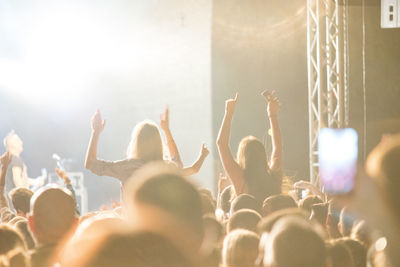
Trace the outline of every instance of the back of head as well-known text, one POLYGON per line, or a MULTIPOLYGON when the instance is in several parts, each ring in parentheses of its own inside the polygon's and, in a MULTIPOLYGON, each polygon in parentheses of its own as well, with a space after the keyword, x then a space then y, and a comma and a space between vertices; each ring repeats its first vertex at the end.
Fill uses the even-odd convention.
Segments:
POLYGON ((214 203, 212 198, 207 194, 200 192, 200 194, 202 205, 202 211, 204 215, 207 214, 215 214, 215 203, 214 203))
POLYGON ((256 212, 256 211, 248 209, 242 209, 233 214, 229 220, 227 226, 227 231, 230 232, 236 229, 244 229, 255 232, 257 231, 257 226, 261 219, 261 215, 256 212))
POLYGON ((224 189, 219 197, 220 199, 220 207, 224 212, 225 213, 229 213, 231 208, 231 203, 232 197, 234 194, 234 190, 232 185, 229 185, 224 189))
POLYGON ((265 148, 262 142, 253 136, 249 136, 242 139, 239 145, 237 156, 237 160, 240 166, 244 171, 244 176, 249 194, 254 196, 258 201, 262 202, 266 198, 272 195, 281 193, 282 179, 271 175, 268 164, 265 148))
POLYGON ((297 208, 297 204, 293 198, 291 196, 283 194, 278 194, 280 195, 274 195, 269 197, 264 200, 263 205, 263 215, 266 216, 276 211, 288 208, 297 208))
POLYGON ((26 188, 21 187, 17 187, 10 191, 9 196, 12 202, 12 205, 19 215, 23 215, 25 216, 29 213, 30 209, 30 201, 33 195, 32 191, 26 188))
POLYGON ((170 242, 165 238, 160 235, 151 232, 140 231, 131 233, 112 233, 97 242, 93 242, 89 247, 88 253, 82 253, 83 257, 79 259, 74 263, 66 266, 83 267, 112 267, 116 266, 121 267, 139 266, 148 267, 188 267, 192 265, 187 258, 170 242))
POLYGON ((342 244, 350 251, 355 264, 355 267, 365 267, 367 263, 367 250, 362 244, 362 243, 356 240, 350 238, 344 237, 346 238, 341 238, 336 240, 337 243, 342 244))
POLYGON ((382 189, 390 207, 392 208, 394 214, 398 215, 397 218, 400 222, 400 196, 399 192, 400 184, 400 134, 389 137, 375 148, 369 155, 366 164, 367 173, 375 179, 382 189))
POLYGON ((320 197, 313 195, 312 196, 308 196, 299 202, 299 207, 305 210, 311 214, 312 209, 312 205, 317 204, 323 203, 323 201, 320 197))
POLYGON ((319 223, 323 226, 326 227, 328 214, 329 204, 330 203, 319 203, 321 204, 316 204, 312 205, 312 208, 311 219, 313 219, 319 223))
POLYGON ((21 220, 16 223, 15 226, 15 227, 20 233, 28 250, 30 250, 34 248, 35 246, 35 242, 32 235, 31 231, 29 229, 29 225, 27 220, 25 219, 26 220, 21 220))
POLYGON ((21 267, 30 266, 29 263, 29 258, 24 250, 19 248, 15 248, 7 253, 7 255, 3 255, 0 259, 0 266, 3 267, 21 267))
POLYGON ((282 218, 287 217, 285 216, 298 217, 305 220, 306 220, 310 217, 309 216, 306 211, 303 210, 298 208, 287 208, 289 209, 285 209, 274 212, 266 217, 263 217, 262 219, 257 226, 257 231, 259 234, 266 233, 270 233, 272 230, 276 222, 277 222, 282 218))
POLYGON ((333 241, 327 244, 327 261, 329 262, 329 266, 334 267, 355 267, 354 261, 351 253, 349 249, 344 245, 340 243, 333 241))
POLYGON ((371 246, 372 242, 371 231, 366 222, 365 221, 361 221, 357 223, 356 223, 353 228, 351 234, 351 238, 359 241, 367 248, 369 248, 371 246))
POLYGON ((127 153, 127 158, 133 158, 142 160, 146 162, 153 161, 158 161, 163 160, 163 146, 160 132, 158 126, 154 123, 150 121, 143 121, 135 126, 132 132, 131 140, 128 146, 127 153))
POLYGON ((203 218, 205 237, 205 239, 212 240, 212 245, 217 245, 220 240, 222 239, 225 234, 224 227, 215 217, 210 214, 206 214, 203 218))
POLYGON ((203 230, 202 207, 200 195, 194 185, 189 180, 182 176, 177 168, 173 166, 164 164, 160 163, 151 163, 143 167, 135 173, 128 182, 124 196, 124 202, 128 209, 128 212, 135 221, 141 220, 143 224, 152 224, 154 228, 170 227, 171 231, 179 229, 179 233, 183 235, 183 231, 186 230, 188 235, 195 235, 191 237, 186 236, 186 239, 190 239, 199 246, 203 235, 203 230), (160 216, 156 220, 153 216, 160 216))
POLYGON ((75 214, 75 202, 70 192, 66 190, 54 186, 50 186, 41 189, 34 194, 31 200, 31 205, 32 215, 29 219, 31 229, 35 237, 39 243, 58 243, 74 226, 76 221, 75 214))
POLYGON ((242 209, 250 209, 255 211, 259 213, 261 213, 261 204, 252 196, 248 194, 241 194, 234 199, 231 204, 231 208, 230 210, 231 214, 232 214, 242 209))
POLYGON ((300 267, 304 266, 311 267, 326 267, 326 251, 324 242, 322 238, 313 228, 311 224, 304 220, 294 217, 285 217, 276 223, 266 243, 264 261, 264 266, 283 267, 300 267))
POLYGON ((223 261, 224 267, 254 267, 258 252, 259 237, 254 233, 243 229, 239 229, 231 232, 225 237, 223 245, 223 261))
POLYGON ((198 190, 200 194, 204 194, 208 196, 212 201, 214 204, 214 206, 216 202, 212 192, 210 192, 212 191, 206 188, 199 188, 198 190))
POLYGON ((8 207, 6 207, 2 209, 0 213, 1 213, 0 216, 1 214, 0 221, 2 223, 7 223, 11 221, 12 219, 16 217, 16 215, 11 211, 10 211, 8 207))
POLYGON ((22 238, 18 232, 14 229, 7 225, 4 224, 0 225, 0 255, 6 254, 10 251, 19 248, 25 250, 25 245, 22 238))

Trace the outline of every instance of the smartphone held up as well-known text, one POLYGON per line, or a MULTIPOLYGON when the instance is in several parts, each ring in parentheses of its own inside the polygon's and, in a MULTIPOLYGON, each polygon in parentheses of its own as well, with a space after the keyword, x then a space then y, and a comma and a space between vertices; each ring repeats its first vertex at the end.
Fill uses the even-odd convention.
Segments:
POLYGON ((357 171, 358 149, 358 136, 355 130, 350 128, 340 129, 325 128, 320 131, 318 138, 319 173, 321 185, 325 193, 334 195, 337 194, 346 194, 352 191, 355 183, 355 176, 357 171))

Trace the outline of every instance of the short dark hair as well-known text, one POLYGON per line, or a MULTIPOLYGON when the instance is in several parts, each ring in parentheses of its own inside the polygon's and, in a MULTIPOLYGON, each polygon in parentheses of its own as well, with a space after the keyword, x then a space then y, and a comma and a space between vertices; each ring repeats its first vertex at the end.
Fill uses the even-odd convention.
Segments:
POLYGON ((266 217, 262 218, 262 220, 258 223, 257 228, 258 233, 261 234, 265 232, 267 233, 271 232, 273 227, 277 221, 284 217, 288 216, 292 216, 299 217, 303 219, 308 219, 309 215, 307 212, 301 209, 297 208, 287 208, 289 209, 285 209, 274 212, 266 217))
POLYGON ((17 248, 21 248, 25 251, 25 244, 22 237, 21 236, 15 229, 8 225, 4 224, 0 225, 0 255, 5 254, 12 250, 17 248))
POLYGON ((316 204, 323 203, 323 201, 320 197, 313 195, 312 196, 308 196, 299 202, 299 207, 302 208, 310 213, 311 213, 312 209, 312 205, 316 204))
POLYGON ((361 242, 351 238, 345 237, 336 240, 337 243, 342 244, 347 248, 348 248, 351 253, 353 259, 356 267, 360 267, 368 265, 367 264, 367 250, 366 248, 361 242))
POLYGON ((263 201, 263 215, 266 216, 276 211, 288 208, 297 208, 297 204, 295 200, 290 196, 285 194, 277 194, 279 195, 274 195, 267 198, 263 201))
POLYGON ((247 194, 241 194, 232 200, 231 205, 231 209, 230 209, 232 214, 242 209, 250 209, 256 211, 256 212, 261 214, 261 203, 258 202, 254 196, 247 194))
POLYGON ((330 262, 330 266, 335 267, 350 266, 354 266, 354 261, 350 250, 343 244, 336 242, 335 240, 331 240, 331 241, 327 243, 327 261, 330 262))
POLYGON ((26 219, 18 221, 15 225, 15 228, 20 232, 23 239, 25 243, 28 250, 34 249, 36 244, 31 231, 30 232, 28 222, 26 219))
POLYGON ((30 201, 34 193, 30 190, 26 188, 22 187, 18 187, 13 189, 9 192, 9 196, 12 202, 12 204, 14 208, 17 212, 21 212, 25 214, 27 214, 30 210, 30 201))
POLYGON ((311 218, 315 220, 325 227, 327 223, 327 222, 329 203, 318 203, 320 204, 316 204, 312 205, 312 211, 311 218))
POLYGON ((229 185, 222 191, 219 197, 220 208, 225 212, 223 213, 229 213, 231 208, 231 203, 232 197, 234 194, 234 189, 232 185, 229 185))
POLYGON ((261 215, 255 211, 250 209, 241 209, 233 214, 231 218, 229 220, 227 226, 227 231, 230 232, 236 229, 245 229, 251 231, 256 232, 257 226, 261 219, 261 215))

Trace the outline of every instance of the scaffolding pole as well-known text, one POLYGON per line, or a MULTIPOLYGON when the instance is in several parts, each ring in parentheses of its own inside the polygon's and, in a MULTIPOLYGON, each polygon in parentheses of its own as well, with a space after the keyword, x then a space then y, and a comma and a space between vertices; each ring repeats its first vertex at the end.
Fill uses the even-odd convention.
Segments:
MULTIPOLYGON (((343 28, 347 31, 347 16, 340 25, 339 18, 343 9, 339 5, 339 0, 307 0, 307 55, 308 77, 308 100, 309 122, 309 149, 310 179, 313 184, 318 185, 319 181, 318 150, 318 135, 320 130, 325 127, 336 128, 342 128, 348 120, 348 109, 344 104, 344 99, 348 100, 348 85, 344 86, 343 78, 344 74, 341 64, 341 58, 345 56, 341 50, 343 46, 342 41, 343 28)), ((343 38, 343 42, 348 40, 343 38)))

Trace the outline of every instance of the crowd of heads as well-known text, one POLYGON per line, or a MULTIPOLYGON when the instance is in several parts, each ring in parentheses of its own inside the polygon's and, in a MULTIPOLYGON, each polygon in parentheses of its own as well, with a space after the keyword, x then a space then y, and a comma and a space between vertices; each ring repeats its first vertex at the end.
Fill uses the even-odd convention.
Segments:
MULTIPOLYGON (((378 145, 367 160, 367 174, 360 178, 370 180, 376 188, 375 194, 364 198, 381 198, 388 212, 395 215, 382 218, 385 222, 381 224, 368 220, 361 210, 354 212, 352 202, 325 195, 315 185, 304 183, 309 187, 305 195, 299 196, 294 177, 277 177, 281 170, 268 159, 264 145, 256 137, 245 137, 240 144, 234 166, 230 163, 224 150, 223 129, 218 142, 221 157, 231 184, 219 189, 216 194, 205 188, 200 188, 185 174, 181 165, 171 163, 171 159, 180 158, 170 154, 167 161, 164 156, 162 136, 156 123, 146 121, 137 125, 132 134, 132 140, 128 147, 128 165, 134 159, 140 160, 129 178, 123 181, 121 205, 110 210, 100 210, 80 215, 76 211, 74 195, 67 189, 51 185, 45 186, 34 192, 26 188, 14 188, 6 197, 11 201, 3 203, 0 212, 0 266, 29 266, 36 267, 57 266, 92 267, 131 266, 154 267, 191 267, 366 267, 395 266, 396 259, 387 247, 398 244, 393 236, 385 236, 387 229, 379 229, 379 225, 400 225, 400 210, 398 190, 400 181, 400 137, 395 136, 378 145)), ((92 124, 93 134, 91 144, 97 145, 98 134, 104 129, 104 121, 98 118, 92 124)), ((90 169, 100 164, 93 155, 90 146, 86 166, 90 169)), ((118 161, 111 168, 114 173, 123 172, 130 169, 118 161)), ((10 160, 7 152, 1 157, 2 174, 10 160)), ((21 141, 10 135, 5 140, 6 147, 12 146, 12 140, 21 141)), ((272 106, 269 110, 271 118, 275 115, 272 106)), ((270 94, 267 101, 277 101, 270 94)), ((280 161, 278 152, 273 160, 280 161)), ((358 190, 358 195, 362 196, 362 190, 358 190)))

